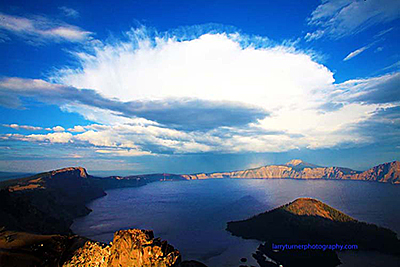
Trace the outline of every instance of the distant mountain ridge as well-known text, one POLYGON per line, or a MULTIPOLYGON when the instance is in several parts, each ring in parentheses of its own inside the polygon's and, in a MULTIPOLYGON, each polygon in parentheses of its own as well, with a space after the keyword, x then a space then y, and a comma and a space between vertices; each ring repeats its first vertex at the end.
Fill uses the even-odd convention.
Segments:
POLYGON ((70 232, 69 228, 74 218, 88 214, 90 210, 84 205, 89 201, 106 195, 105 191, 109 189, 141 186, 151 182, 170 180, 178 181, 183 180, 219 178, 245 178, 250 179, 254 178, 267 179, 301 179, 354 180, 382 182, 400 184, 400 162, 397 161, 381 164, 362 172, 340 167, 323 167, 297 160, 293 160, 283 165, 269 165, 252 169, 237 171, 180 175, 163 173, 159 174, 137 175, 124 177, 114 176, 102 178, 89 175, 83 167, 71 167, 42 173, 25 178, 16 179, 0 182, 0 202, 6 205, 0 206, 0 225, 12 230, 23 230, 41 234, 64 233, 70 232))
MULTIPOLYGON (((162 173, 158 174, 136 175, 123 177, 119 176, 113 176, 102 178, 89 175, 83 167, 72 167, 41 173, 28 177, 0 182, 0 235, 0 265, 4 265, 1 259, 19 260, 42 260, 51 258, 57 261, 62 261, 65 254, 61 248, 76 248, 76 242, 85 247, 86 239, 78 236, 73 236, 70 227, 75 218, 86 215, 92 211, 85 205, 90 201, 106 195, 106 190, 114 188, 134 187, 157 181, 217 178, 261 178, 266 179, 275 178, 312 179, 346 179, 385 182, 399 184, 400 162, 396 161, 379 165, 363 172, 339 167, 323 167, 297 160, 293 160, 283 165, 271 165, 247 170, 230 172, 206 174, 181 175, 162 173), (21 252, 20 247, 9 247, 11 238, 17 238, 23 241, 33 239, 37 241, 34 246, 28 246, 26 251, 19 257, 7 258, 10 253, 21 252), (43 240, 52 240, 49 244, 43 245, 43 240), (35 258, 31 257, 34 252, 35 258), (41 247, 42 251, 36 248, 41 247)), ((291 211, 307 214, 311 212, 324 219, 335 218, 348 219, 342 215, 333 213, 325 207, 307 200, 309 205, 303 205, 304 201, 289 205, 285 209, 291 211)), ((81 266, 81 256, 88 252, 92 253, 92 249, 101 251, 105 248, 101 246, 89 246, 89 250, 83 250, 81 254, 75 254, 78 264, 68 264, 64 266, 81 266)), ((180 266, 205 266, 201 264, 193 265, 189 262, 185 265, 180 266)), ((11 265, 7 262, 6 266, 21 266, 21 264, 11 265)), ((97 257, 93 254, 91 258, 96 261, 97 257)), ((122 251, 131 253, 125 247, 122 251)), ((328 256, 334 259, 334 255, 328 256)), ((115 266, 112 264, 104 266, 115 266)), ((384 249, 389 250, 390 246, 384 249)))
POLYGON ((284 178, 295 179, 322 179, 345 180, 360 180, 382 182, 386 182, 394 184, 400 184, 400 161, 395 161, 381 164, 362 172, 353 170, 348 168, 338 167, 324 167, 301 161, 297 159, 296 160, 292 160, 283 165, 269 165, 251 169, 227 172, 202 173, 194 174, 182 175, 182 177, 188 180, 197 179, 224 178, 249 178, 272 179, 280 179, 284 178))

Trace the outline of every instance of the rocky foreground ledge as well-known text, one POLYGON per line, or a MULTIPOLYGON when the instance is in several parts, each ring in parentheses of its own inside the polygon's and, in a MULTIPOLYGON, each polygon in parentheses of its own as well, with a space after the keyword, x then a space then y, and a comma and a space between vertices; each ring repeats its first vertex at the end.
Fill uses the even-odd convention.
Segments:
POLYGON ((79 248, 70 259, 65 262, 63 266, 71 267, 74 266, 145 266, 177 266, 181 257, 178 250, 177 250, 166 242, 159 239, 154 239, 153 231, 145 230, 131 229, 116 232, 113 241, 108 245, 102 244, 98 242, 93 242, 89 241, 85 243, 83 247, 79 248))
POLYGON ((181 256, 179 251, 165 241, 158 238, 154 238, 153 231, 147 230, 129 229, 131 230, 122 230, 115 233, 113 241, 108 244, 93 241, 77 236, 45 235, 37 235, 19 232, 4 231, 0 233, 0 266, 18 267, 23 266, 39 266, 90 267, 132 266, 149 267, 207 267, 197 261, 181 261, 181 256))

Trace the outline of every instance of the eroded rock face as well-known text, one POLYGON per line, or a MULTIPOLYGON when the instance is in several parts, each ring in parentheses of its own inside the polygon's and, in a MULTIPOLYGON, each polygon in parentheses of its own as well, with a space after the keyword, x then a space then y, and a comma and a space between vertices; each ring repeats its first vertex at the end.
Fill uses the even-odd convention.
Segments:
POLYGON ((178 250, 174 249, 174 247, 168 244, 167 241, 162 241, 158 238, 154 239, 153 231, 145 230, 132 229, 126 230, 119 231, 114 234, 114 238, 108 262, 108 266, 131 266, 154 267, 178 266, 180 262, 180 254, 178 250))
POLYGON ((181 258, 179 251, 165 241, 163 241, 158 238, 154 238, 153 231, 147 230, 129 229, 131 230, 122 230, 115 233, 113 241, 108 245, 97 242, 88 241, 72 255, 72 257, 64 263, 63 267, 84 266, 109 267, 113 266, 161 267, 167 267, 180 266, 181 258))
POLYGON ((381 164, 361 173, 357 175, 357 179, 361 180, 376 181, 383 182, 387 182, 395 184, 399 184, 400 182, 400 161, 396 161, 392 162, 381 164))
POLYGON ((73 256, 63 264, 63 267, 83 266, 84 267, 103 267, 107 266, 107 262, 110 254, 110 246, 97 242, 87 241, 84 245, 74 252, 73 256))
POLYGON ((252 169, 229 172, 225 172, 205 173, 182 175, 182 177, 188 180, 197 179, 222 178, 252 178, 275 179, 287 178, 294 179, 315 179, 356 180, 360 180, 382 182, 386 182, 396 184, 400 184, 400 162, 396 161, 382 164, 374 167, 364 172, 360 172, 346 168, 338 167, 323 167, 301 161, 302 160, 293 160, 284 165, 269 165, 252 169))

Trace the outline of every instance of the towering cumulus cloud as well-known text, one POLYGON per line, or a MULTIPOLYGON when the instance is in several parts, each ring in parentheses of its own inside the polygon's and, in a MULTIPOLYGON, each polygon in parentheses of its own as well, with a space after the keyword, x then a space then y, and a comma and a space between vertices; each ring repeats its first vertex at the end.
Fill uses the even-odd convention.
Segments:
POLYGON ((373 138, 366 134, 365 126, 370 118, 376 118, 375 112, 396 104, 391 96, 398 83, 397 73, 384 76, 336 84, 331 71, 316 60, 311 52, 299 50, 292 46, 273 43, 269 39, 226 31, 211 31, 198 32, 199 28, 189 28, 183 31, 160 33, 142 27, 128 32, 120 39, 115 38, 105 43, 99 41, 93 42, 83 50, 72 52, 79 64, 78 68, 63 68, 54 73, 48 81, 16 78, 3 78, 0 82, 0 94, 15 106, 24 104, 20 97, 35 98, 44 102, 60 105, 64 111, 75 112, 96 123, 92 125, 76 125, 68 130, 58 128, 55 134, 37 134, 28 136, 10 135, 3 138, 31 141, 63 142, 71 145, 86 144, 95 147, 96 153, 126 155, 170 153, 225 152, 279 152, 301 148, 315 149, 372 142, 373 138), (382 88, 384 94, 378 94, 382 88))

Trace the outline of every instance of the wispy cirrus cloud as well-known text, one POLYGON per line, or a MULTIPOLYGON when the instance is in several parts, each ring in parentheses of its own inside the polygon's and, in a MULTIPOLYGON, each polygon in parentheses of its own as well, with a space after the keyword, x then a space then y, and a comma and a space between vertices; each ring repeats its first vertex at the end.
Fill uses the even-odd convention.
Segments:
POLYGON ((338 85, 338 90, 335 97, 341 101, 346 102, 360 102, 364 104, 398 104, 400 101, 400 96, 399 92, 400 84, 400 72, 396 72, 384 75, 365 79, 358 79, 350 80, 338 85))
POLYGON ((79 13, 79 12, 74 9, 70 8, 71 7, 62 6, 60 7, 59 8, 59 9, 65 16, 73 18, 78 18, 80 14, 79 13))
POLYGON ((51 41, 60 42, 64 41, 73 42, 83 42, 91 38, 93 34, 92 32, 83 30, 79 27, 65 23, 61 21, 52 20, 48 18, 40 16, 24 17, 11 15, 3 13, 0 13, 0 30, 23 38, 33 44, 41 43, 51 41))
POLYGON ((311 42, 309 41, 320 39, 325 33, 325 31, 323 30, 317 30, 314 32, 309 32, 305 35, 304 39, 308 42, 311 42))
POLYGON ((394 20, 400 18, 400 2, 391 0, 369 0, 365 1, 341 0, 324 0, 312 13, 308 20, 308 24, 317 28, 318 29, 314 32, 307 33, 306 37, 317 39, 321 38, 323 36, 327 36, 334 39, 340 38, 360 32, 376 24, 389 22, 394 20))
POLYGON ((400 69, 400 61, 398 61, 382 69, 384 71, 393 70, 391 71, 398 69, 396 70, 400 69))
POLYGON ((395 28, 392 27, 381 31, 375 35, 374 34, 374 38, 379 38, 385 35, 390 32, 395 28))
POLYGON ((363 47, 362 47, 348 54, 343 60, 343 61, 347 61, 357 56, 369 48, 371 46, 365 46, 363 47))
MULTIPOLYGON (((343 60, 343 61, 347 61, 355 57, 374 46, 378 43, 383 41, 384 39, 384 35, 392 31, 393 29, 394 28, 390 28, 380 32, 374 36, 375 41, 372 42, 356 50, 349 53, 343 60)), ((382 47, 378 47, 377 52, 379 52, 383 49, 382 47)))
POLYGON ((354 127, 349 128, 350 131, 356 131, 360 133, 365 136, 370 136, 372 141, 376 146, 383 147, 388 151, 394 151, 398 149, 398 145, 400 142, 400 105, 391 105, 386 107, 382 107, 373 112, 369 120, 361 122, 354 127))

